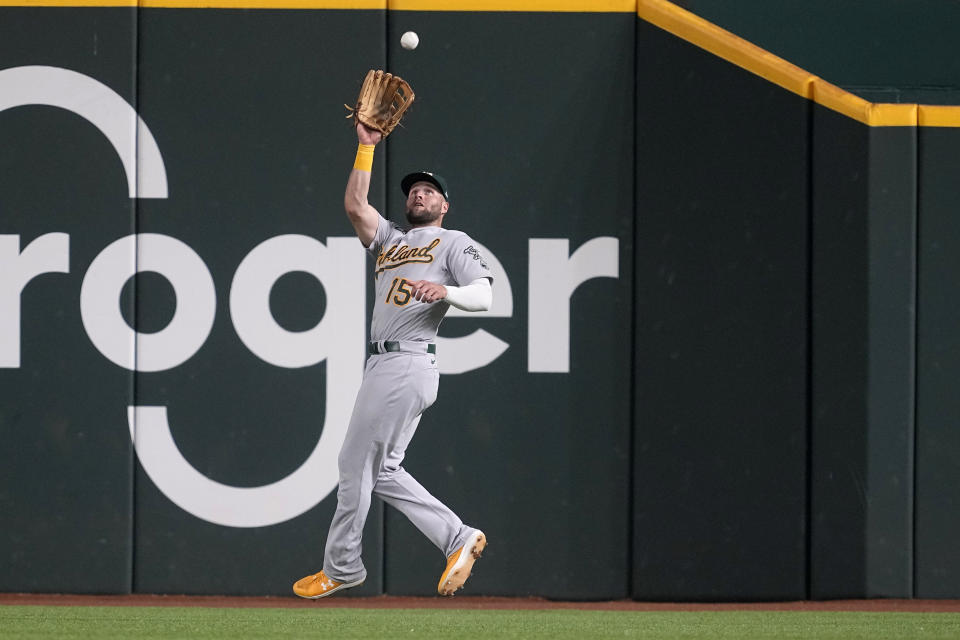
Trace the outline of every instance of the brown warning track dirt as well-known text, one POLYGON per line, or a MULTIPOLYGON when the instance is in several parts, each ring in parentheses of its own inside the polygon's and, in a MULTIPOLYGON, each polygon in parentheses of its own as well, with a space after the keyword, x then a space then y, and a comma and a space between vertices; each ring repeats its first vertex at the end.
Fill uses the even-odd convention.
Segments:
POLYGON ((453 598, 380 596, 376 597, 333 597, 316 601, 290 597, 155 595, 142 594, 124 595, 91 595, 0 593, 0 605, 121 606, 164 606, 262 608, 306 608, 425 609, 518 610, 552 610, 561 609, 627 611, 837 611, 956 612, 960 612, 960 600, 912 600, 890 599, 735 603, 692 603, 638 602, 626 600, 590 602, 555 601, 539 598, 482 597, 458 596, 453 598))

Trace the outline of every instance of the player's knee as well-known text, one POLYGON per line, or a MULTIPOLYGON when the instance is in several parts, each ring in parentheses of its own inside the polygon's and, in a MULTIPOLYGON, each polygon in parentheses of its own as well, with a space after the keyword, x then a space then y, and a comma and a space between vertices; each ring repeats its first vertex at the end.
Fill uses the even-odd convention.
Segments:
POLYGON ((393 481, 401 475, 405 473, 404 469, 398 463, 387 463, 382 465, 378 473, 378 482, 386 482, 393 481))

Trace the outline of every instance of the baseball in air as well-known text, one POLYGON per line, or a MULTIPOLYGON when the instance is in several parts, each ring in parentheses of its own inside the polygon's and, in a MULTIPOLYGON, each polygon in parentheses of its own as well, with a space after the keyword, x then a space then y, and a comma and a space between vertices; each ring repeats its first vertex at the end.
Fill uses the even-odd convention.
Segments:
POLYGON ((400 42, 402 47, 407 50, 411 50, 416 49, 419 43, 419 37, 415 32, 411 31, 406 31, 401 37, 400 42))

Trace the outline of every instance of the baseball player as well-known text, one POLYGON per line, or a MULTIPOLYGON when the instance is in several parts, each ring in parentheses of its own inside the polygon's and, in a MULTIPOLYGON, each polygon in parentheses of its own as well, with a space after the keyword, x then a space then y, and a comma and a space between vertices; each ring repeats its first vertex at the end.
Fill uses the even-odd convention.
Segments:
POLYGON ((375 259, 375 299, 367 364, 351 419, 338 459, 339 472, 338 503, 327 537, 322 571, 299 580, 292 586, 296 596, 318 599, 363 583, 367 574, 361 559, 361 537, 373 493, 403 513, 448 559, 438 585, 438 594, 451 595, 464 584, 487 542, 484 532, 464 524, 457 515, 423 488, 400 464, 423 413, 436 400, 439 376, 434 342, 438 327, 450 305, 469 311, 488 310, 492 301, 492 274, 471 239, 464 233, 441 227, 449 206, 447 184, 441 176, 427 172, 411 173, 400 181, 406 198, 406 217, 411 228, 405 230, 383 218, 367 201, 375 146, 383 134, 358 122, 356 126, 359 143, 357 157, 346 186, 345 209, 359 239, 375 259))

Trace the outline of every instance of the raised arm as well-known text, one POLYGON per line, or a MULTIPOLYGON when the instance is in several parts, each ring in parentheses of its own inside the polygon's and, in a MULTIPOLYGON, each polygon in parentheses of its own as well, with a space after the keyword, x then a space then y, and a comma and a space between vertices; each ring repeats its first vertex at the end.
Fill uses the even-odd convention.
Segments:
POLYGON ((356 126, 359 145, 355 164, 348 178, 344 199, 344 207, 358 237, 364 247, 368 247, 375 237, 379 222, 380 216, 379 212, 368 203, 368 194, 370 185, 374 146, 383 138, 380 132, 369 128, 358 122, 356 126))

